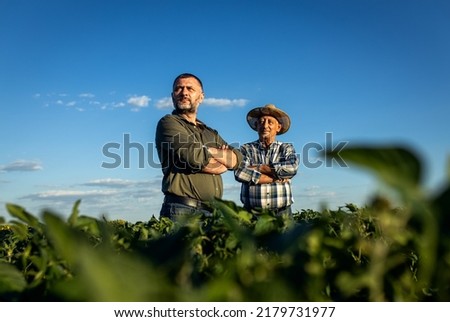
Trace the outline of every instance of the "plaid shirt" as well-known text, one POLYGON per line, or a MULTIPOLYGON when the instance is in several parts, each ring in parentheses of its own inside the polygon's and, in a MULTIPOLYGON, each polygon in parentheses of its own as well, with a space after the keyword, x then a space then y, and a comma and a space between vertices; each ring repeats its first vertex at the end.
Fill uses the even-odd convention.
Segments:
POLYGON ((248 167, 264 164, 268 164, 273 170, 276 177, 280 179, 290 179, 296 175, 299 164, 299 159, 295 151, 294 146, 290 143, 284 143, 277 141, 273 142, 267 151, 263 146, 258 139, 256 141, 244 144, 240 148, 243 156, 243 160, 235 173, 236 180, 242 183, 240 198, 245 207, 251 208, 274 209, 291 205, 294 202, 291 187, 291 179, 284 183, 277 182, 266 184, 258 184, 261 174, 257 169, 248 167))

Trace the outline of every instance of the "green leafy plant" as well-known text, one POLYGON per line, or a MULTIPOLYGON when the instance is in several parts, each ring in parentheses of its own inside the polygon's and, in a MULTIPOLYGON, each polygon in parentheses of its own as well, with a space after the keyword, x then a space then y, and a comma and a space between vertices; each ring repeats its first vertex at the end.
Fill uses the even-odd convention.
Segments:
POLYGON ((8 204, 7 210, 14 220, 0 225, 0 300, 7 301, 364 301, 450 301, 450 236, 449 232, 450 188, 449 184, 435 195, 430 195, 423 189, 421 162, 411 150, 398 147, 353 147, 339 152, 346 162, 368 169, 396 195, 374 196, 372 203, 362 207, 349 203, 335 210, 325 209, 320 211, 305 209, 289 217, 277 217, 268 212, 256 218, 231 201, 216 200, 213 217, 198 216, 182 218, 176 222, 163 218, 133 223, 122 220, 109 221, 80 214, 81 201, 77 201, 67 219, 60 215, 46 211, 36 217, 18 205, 8 204))

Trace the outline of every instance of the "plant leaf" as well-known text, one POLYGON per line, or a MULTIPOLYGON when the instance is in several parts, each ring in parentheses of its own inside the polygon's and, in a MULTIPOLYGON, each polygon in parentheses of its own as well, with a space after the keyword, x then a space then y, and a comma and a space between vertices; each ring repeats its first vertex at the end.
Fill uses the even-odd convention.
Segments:
POLYGON ((78 199, 74 204, 72 208, 72 211, 70 216, 68 220, 69 224, 71 224, 71 226, 75 226, 76 223, 79 216, 79 206, 81 202, 81 199, 78 199))
POLYGON ((6 207, 10 215, 21 220, 21 221, 38 230, 41 231, 41 224, 37 218, 31 214, 26 211, 23 207, 13 204, 12 204, 7 203, 6 207))
POLYGON ((26 288, 27 284, 23 275, 16 267, 8 263, 0 262, 0 294, 15 293, 15 292, 20 293, 26 288))
POLYGON ((66 299, 89 301, 150 301, 158 299, 167 300, 174 300, 175 293, 170 290, 163 275, 156 272, 146 259, 128 253, 118 254, 114 251, 110 244, 106 243, 94 248, 85 234, 63 222, 59 217, 51 213, 44 213, 44 219, 48 229, 48 235, 55 246, 56 250, 68 263, 74 274, 74 279, 68 283, 61 282, 54 290, 66 299))

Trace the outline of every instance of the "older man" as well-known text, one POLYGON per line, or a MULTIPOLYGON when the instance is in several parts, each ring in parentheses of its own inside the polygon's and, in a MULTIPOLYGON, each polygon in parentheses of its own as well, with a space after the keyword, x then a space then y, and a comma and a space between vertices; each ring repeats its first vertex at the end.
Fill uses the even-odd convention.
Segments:
POLYGON ((246 209, 255 214, 259 214, 265 211, 269 211, 278 215, 292 215, 291 206, 293 202, 291 179, 296 175, 299 164, 299 159, 292 144, 278 141, 276 136, 286 133, 290 126, 290 118, 286 113, 272 104, 268 104, 262 107, 257 107, 248 112, 247 121, 250 127, 258 133, 258 139, 250 143, 242 144, 241 149, 243 159, 235 173, 236 180, 242 183, 240 198, 246 209))

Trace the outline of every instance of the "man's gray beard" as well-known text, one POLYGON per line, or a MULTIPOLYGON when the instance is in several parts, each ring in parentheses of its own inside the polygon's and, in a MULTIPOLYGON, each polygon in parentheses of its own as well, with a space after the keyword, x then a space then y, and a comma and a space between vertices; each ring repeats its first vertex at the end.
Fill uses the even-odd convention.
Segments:
POLYGON ((194 106, 190 105, 190 108, 180 107, 178 103, 175 108, 177 112, 181 114, 191 114, 196 113, 197 108, 194 106))

